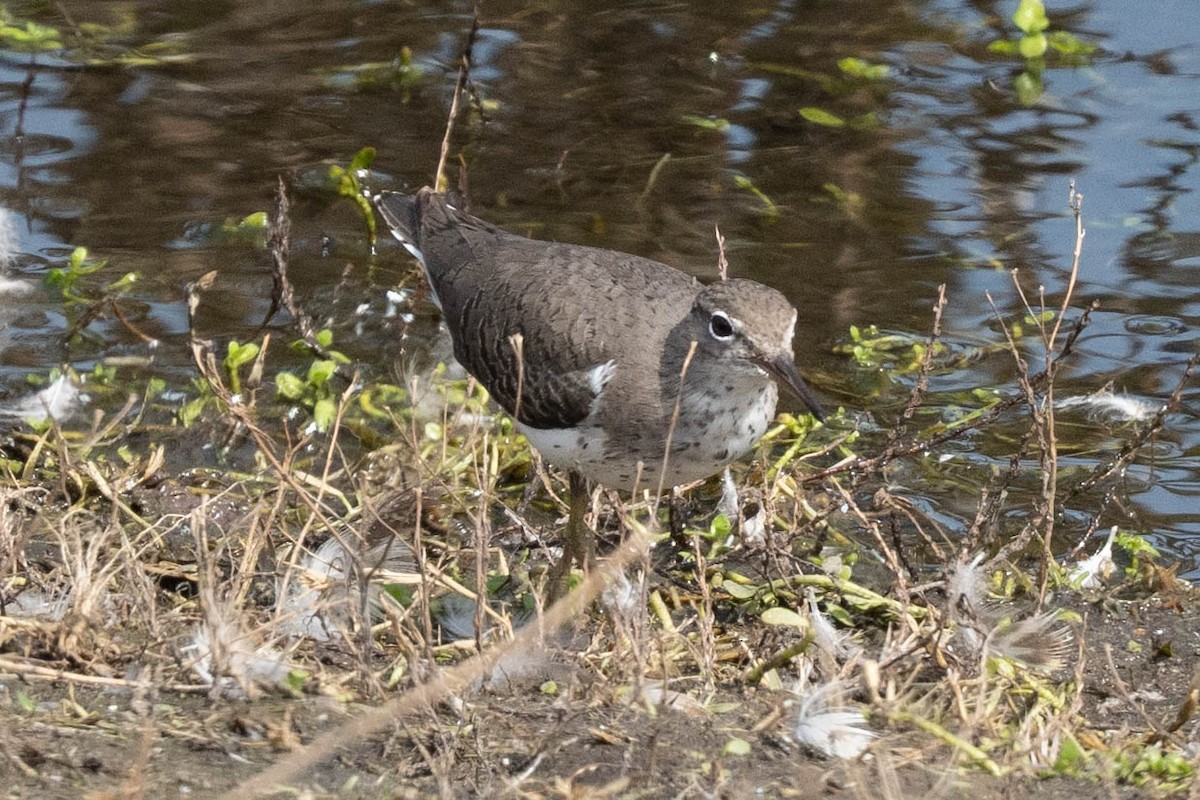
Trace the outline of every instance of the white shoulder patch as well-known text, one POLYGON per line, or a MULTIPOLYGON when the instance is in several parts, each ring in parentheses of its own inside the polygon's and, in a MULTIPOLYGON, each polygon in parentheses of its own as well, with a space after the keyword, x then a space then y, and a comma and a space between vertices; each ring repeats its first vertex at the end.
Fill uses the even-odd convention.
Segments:
POLYGON ((407 251, 423 265, 425 264, 425 259, 423 253, 415 244, 399 235, 393 231, 393 234, 407 251))
POLYGON ((589 387, 595 396, 599 396, 607 384, 612 378, 616 371, 617 367, 615 360, 610 360, 593 368, 589 371, 588 378, 589 387))

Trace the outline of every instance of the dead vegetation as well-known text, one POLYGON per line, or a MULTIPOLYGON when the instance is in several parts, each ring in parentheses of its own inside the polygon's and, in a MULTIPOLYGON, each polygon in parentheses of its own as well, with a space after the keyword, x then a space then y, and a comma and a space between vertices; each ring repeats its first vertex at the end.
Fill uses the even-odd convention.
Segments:
MULTIPOLYGON (((1180 389, 1084 477, 1062 478, 1055 404, 1055 376, 1086 326, 1088 311, 1072 315, 1069 292, 1048 314, 1044 297, 1026 305, 1038 335, 1023 338, 1004 327, 1020 390, 946 424, 916 428, 940 354, 937 326, 920 354, 909 403, 884 432, 842 413, 826 428, 783 414, 758 456, 716 495, 705 485, 677 499, 672 527, 654 499, 595 494, 588 519, 609 543, 608 556, 560 602, 546 608, 546 566, 555 555, 562 492, 473 383, 417 374, 384 398, 343 363, 324 387, 333 413, 320 431, 315 405, 284 419, 267 392, 271 337, 237 364, 196 333, 192 349, 207 392, 205 410, 185 435, 205 431, 227 468, 164 475, 162 444, 120 451, 123 435, 144 423, 137 398, 81 431, 50 424, 11 437, 0 503, 0 670, 14 719, 0 743, 11 780, 43 796, 153 797, 182 782, 196 796, 244 797, 288 790, 353 796, 657 797, 808 793, 816 786, 864 797, 958 796, 958 776, 988 774, 998 795, 1018 779, 1039 775, 1099 782, 1116 796, 1128 785, 1180 791, 1191 782, 1196 691, 1192 596, 1134 535, 1115 531, 1099 549, 1124 470, 1163 427, 1180 389), (926 462, 976 432, 1014 421, 1022 428, 1007 463, 982 481, 975 513, 951 528, 889 477, 902 465, 926 462), (1060 511, 1081 493, 1097 501, 1077 540, 1065 540, 1060 511), (85 731, 80 749, 55 743, 67 731, 85 731), (1124 571, 1114 575, 1114 540, 1124 571)), ((279 293, 316 360, 335 358, 289 290, 285 204, 282 188, 272 238, 279 293)), ((202 305, 211 274, 191 287, 189 309, 202 305)), ((1072 192, 1079 250, 1083 236, 1080 198, 1072 192)))
MULTIPOLYGON (((1117 530, 1121 474, 1164 427, 1194 366, 1183 371, 1174 394, 1126 432, 1122 448, 1094 458, 1089 475, 1062 475, 1055 386, 1092 309, 1072 311, 1083 241, 1082 198, 1071 189, 1076 255, 1068 288, 1054 303, 1013 278, 1035 335, 1023 335, 997 310, 1018 389, 960 409, 958 418, 925 421, 930 379, 948 367, 940 340, 941 296, 928 341, 911 349, 910 401, 888 424, 842 412, 826 427, 784 413, 750 465, 714 485, 688 487, 660 514, 658 498, 593 495, 588 520, 608 543, 607 555, 562 600, 547 608, 547 567, 555 558, 564 492, 471 381, 452 381, 437 367, 388 386, 364 380, 300 305, 288 277, 288 203, 282 181, 267 241, 276 275, 270 317, 284 309, 313 362, 307 377, 290 376, 289 412, 271 395, 272 337, 222 350, 194 324, 215 272, 188 287, 193 357, 202 385, 172 436, 205 437, 220 468, 165 475, 162 443, 139 449, 124 445, 152 405, 136 398, 79 430, 48 422, 5 443, 0 503, 0 683, 12 721, 0 736, 1 770, 15 797, 162 797, 185 788, 194 797, 677 797, 812 796, 819 791, 856 797, 957 796, 1076 795, 1083 781, 1121 797, 1144 785, 1166 793, 1192 784, 1197 676, 1194 599, 1135 534, 1117 530), (978 496, 969 515, 934 514, 896 477, 926 470, 931 482, 954 484, 937 469, 998 427, 1010 440, 1005 469, 986 459, 957 491, 978 496), (1064 533, 1062 510, 1082 497, 1091 504, 1086 523, 1064 533)), ((469 44, 458 89, 468 84, 469 44)))

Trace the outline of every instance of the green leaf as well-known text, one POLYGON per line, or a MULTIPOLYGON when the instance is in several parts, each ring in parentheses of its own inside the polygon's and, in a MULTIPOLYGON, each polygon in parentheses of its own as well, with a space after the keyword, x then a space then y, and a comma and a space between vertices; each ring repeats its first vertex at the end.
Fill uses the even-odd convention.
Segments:
POLYGON ((874 111, 870 111, 856 117, 852 118, 849 122, 850 127, 857 130, 872 130, 880 127, 880 122, 878 116, 874 111))
POLYGON ((299 695, 303 694, 304 687, 312 675, 306 670, 293 668, 288 671, 281 684, 284 689, 295 695, 299 695))
POLYGON ((1044 86, 1040 77, 1028 71, 1024 71, 1014 79, 1013 85, 1020 103, 1027 107, 1035 105, 1042 97, 1044 90, 1044 86))
POLYGON ((1039 33, 1023 36, 1018 43, 1018 48, 1021 55, 1027 59, 1041 58, 1045 53, 1049 44, 1046 35, 1039 33))
POLYGON ((375 244, 377 225, 372 204, 364 195, 359 178, 360 173, 365 172, 370 163, 375 159, 375 148, 365 147, 357 152, 347 167, 334 165, 329 168, 328 174, 333 187, 338 194, 349 199, 355 204, 367 227, 369 242, 375 244))
POLYGON ((324 432, 328 430, 332 425, 334 421, 336 412, 336 405, 332 398, 321 398, 314 404, 313 415, 314 423, 319 431, 324 432))
POLYGON ((1070 611, 1060 608, 1058 611, 1057 618, 1059 622, 1069 622, 1067 623, 1082 625, 1083 623, 1083 615, 1076 611, 1070 611))
POLYGON ((228 373, 231 391, 235 394, 241 392, 241 387, 239 371, 240 367, 254 360, 260 352, 260 347, 257 343, 249 342, 243 345, 232 339, 227 346, 227 355, 223 361, 223 365, 228 373))
POLYGON ((757 593, 757 587, 751 586, 747 586, 731 581, 725 580, 720 587, 733 598, 739 600, 746 600, 754 597, 757 593))
POLYGON ((0 45, 5 47, 24 52, 36 52, 62 49, 61 36, 57 29, 30 21, 25 21, 23 25, 8 23, 0 25, 0 45))
POLYGON ((50 288, 54 288, 64 292, 69 286, 68 271, 56 267, 48 270, 44 278, 45 284, 50 288))
POLYGON ((873 64, 855 57, 846 57, 837 62, 839 69, 847 76, 869 80, 877 80, 885 78, 890 74, 890 69, 887 65, 879 64, 873 64))
POLYGON ((779 207, 773 200, 754 184, 754 182, 747 176, 735 173, 733 176, 733 182, 737 188, 748 191, 756 197, 762 205, 762 212, 768 219, 773 220, 778 218, 779 212, 779 207))
POLYGON ((1051 47, 1062 55, 1078 57, 1085 57, 1094 54, 1097 49, 1096 45, 1084 41, 1069 32, 1061 31, 1056 31, 1047 35, 1051 47))
POLYGON ((413 63, 411 49, 407 46, 402 48, 399 56, 391 61, 383 62, 371 62, 349 65, 343 65, 318 71, 325 74, 325 82, 336 88, 362 90, 399 89, 403 94, 401 102, 407 103, 410 90, 418 84, 424 73, 420 66, 413 63))
POLYGON ((358 395, 358 401, 360 409, 370 417, 382 420, 388 420, 390 416, 386 410, 379 407, 375 402, 374 392, 372 387, 368 386, 358 395))
POLYGON ((726 120, 721 118, 685 114, 681 118, 684 122, 707 130, 720 131, 725 131, 730 127, 730 123, 726 120))
POLYGON ((816 107, 805 107, 799 109, 798 113, 804 119, 812 123, 828 127, 842 127, 846 124, 844 119, 832 113, 816 107))
POLYGON ((266 245, 266 234, 269 227, 269 218, 266 211, 257 211, 246 215, 240 219, 230 218, 225 218, 218 229, 214 233, 214 239, 227 242, 241 242, 260 249, 266 245))
POLYGON ((730 534, 732 530, 732 524, 728 518, 723 514, 717 514, 714 518, 710 525, 709 532, 710 537, 722 539, 730 534))
POLYGON ((190 427, 200 416, 209 401, 208 397, 200 397, 186 403, 178 412, 178 417, 181 425, 185 428, 190 427))
POLYGON ((355 172, 368 169, 373 162, 376 156, 376 148, 368 146, 359 150, 352 159, 349 165, 349 169, 355 172))
POLYGON ((224 361, 224 366, 231 372, 252 361, 257 357, 260 351, 260 347, 257 343, 249 342, 243 345, 232 339, 227 346, 227 355, 224 361))
POLYGON ((263 211, 258 211, 250 214, 244 217, 237 223, 236 227, 242 231, 261 231, 267 228, 269 220, 267 212, 263 211))
POLYGON ((336 372, 337 366, 333 360, 316 360, 310 365, 307 376, 307 383, 314 387, 324 386, 336 372))
POLYGON ((281 371, 275 376, 276 394, 290 400, 298 400, 303 396, 305 384, 295 375, 286 371, 281 371))
POLYGON ((1041 0, 1021 0, 1012 18, 1017 27, 1026 34, 1036 34, 1045 31, 1049 26, 1049 20, 1046 14, 1044 5, 1041 0))
POLYGON ((765 609, 761 615, 762 620, 766 625, 793 627, 805 630, 809 629, 809 623, 806 617, 791 609, 780 606, 765 609))
POLYGON ((128 272, 119 279, 108 284, 104 288, 105 292, 112 294, 118 294, 123 293, 132 288, 140 279, 140 274, 137 272, 128 272))
POLYGON ((1155 559, 1159 558, 1159 552, 1150 543, 1148 539, 1138 534, 1119 530, 1115 538, 1115 544, 1131 556, 1155 559))
POLYGON ((826 607, 826 611, 829 616, 846 627, 853 627, 854 623, 853 619, 848 611, 840 605, 832 603, 827 603, 826 607))
POLYGON ((1016 40, 998 40, 990 43, 987 48, 989 52, 1001 55, 1012 56, 1020 55, 1019 42, 1016 40))
POLYGON ((315 333, 315 338, 317 342, 321 347, 326 348, 330 347, 333 341, 333 330, 326 328, 315 333))
POLYGON ((407 608, 413 604, 416 598, 416 591, 415 587, 402 584, 384 584, 381 589, 401 606, 407 608))

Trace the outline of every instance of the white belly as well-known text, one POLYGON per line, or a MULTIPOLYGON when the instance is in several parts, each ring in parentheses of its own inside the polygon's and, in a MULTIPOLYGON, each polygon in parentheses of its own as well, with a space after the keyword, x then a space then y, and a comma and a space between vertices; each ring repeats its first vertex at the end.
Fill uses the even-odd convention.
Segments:
POLYGON ((664 442, 657 443, 653 450, 635 452, 615 445, 626 439, 618 429, 609 436, 597 426, 585 426, 575 429, 535 429, 522 425, 517 426, 548 463, 561 468, 572 469, 605 486, 623 491, 650 489, 655 491, 661 482, 665 488, 709 477, 751 451, 774 417, 777 394, 774 383, 766 383, 759 394, 743 395, 730 413, 726 398, 699 398, 682 411, 670 443, 671 455, 666 461, 666 473, 662 475, 664 442))

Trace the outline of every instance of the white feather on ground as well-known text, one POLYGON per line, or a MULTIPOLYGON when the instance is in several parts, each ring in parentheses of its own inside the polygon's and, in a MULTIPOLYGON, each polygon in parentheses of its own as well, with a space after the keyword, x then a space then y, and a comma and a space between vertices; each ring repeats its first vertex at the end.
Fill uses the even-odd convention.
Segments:
MULTIPOLYGON (((330 537, 314 552, 307 553, 301 560, 297 572, 291 575, 281 613, 278 630, 286 636, 308 638, 318 641, 347 637, 362 599, 359 582, 352 555, 348 554, 342 538, 330 537)), ((411 582, 416 570, 411 547, 397 538, 389 537, 367 549, 359 558, 360 569, 372 578, 367 591, 367 612, 379 610, 381 588, 378 583, 391 577, 394 583, 411 582)))
POLYGON ((872 741, 878 734, 864 727, 867 721, 861 710, 842 705, 830 706, 831 699, 840 695, 844 688, 842 682, 836 681, 813 687, 809 686, 809 677, 811 673, 811 662, 805 661, 801 665, 797 686, 793 691, 799 698, 794 734, 797 741, 812 750, 829 757, 844 759, 856 759, 864 754, 872 741))
POLYGON ((5 615, 15 618, 35 619, 56 622, 63 619, 69 607, 69 594, 63 594, 55 598, 44 592, 35 590, 22 592, 5 604, 5 615))
POLYGON ((946 577, 946 588, 949 616, 957 625, 954 640, 956 648, 972 656, 1003 657, 1034 670, 1051 672, 1062 667, 1074 639, 1071 630, 1059 620, 1056 610, 1012 621, 1011 604, 990 598, 988 592, 988 567, 981 553, 969 561, 960 562, 949 570, 946 577))
POLYGON ((278 686, 288 675, 291 665, 287 655, 281 650, 266 643, 258 642, 252 634, 244 629, 235 615, 224 618, 210 615, 207 620, 197 625, 193 631, 191 644, 181 649, 191 658, 191 668, 202 681, 212 687, 212 693, 239 698, 253 698, 263 690, 278 686))
POLYGON ((1000 656, 1021 664, 1029 669, 1047 673, 1060 669, 1065 663, 1073 641, 1072 632, 1059 618, 1057 609, 1012 622, 1001 622, 991 629, 984 643, 986 653, 990 656, 1000 656))
POLYGON ((87 400, 87 396, 83 394, 67 375, 62 375, 48 386, 38 392, 0 405, 0 419, 21 420, 37 423, 43 422, 48 418, 61 422, 70 417, 87 400))
POLYGON ((819 610, 814 590, 810 587, 806 590, 810 624, 812 628, 814 642, 820 649, 839 661, 847 659, 858 653, 860 648, 854 643, 848 632, 838 630, 826 615, 819 610))
POLYGON ((1114 570, 1113 547, 1118 530, 1118 526, 1113 525, 1105 542, 1095 554, 1077 563, 1068 570, 1068 581, 1072 586, 1082 589, 1093 589, 1100 588, 1114 570))
POLYGON ((949 572, 946 579, 946 589, 950 614, 957 622, 972 621, 985 613, 990 604, 987 591, 987 573, 981 566, 985 555, 981 552, 970 561, 957 563, 949 572))

